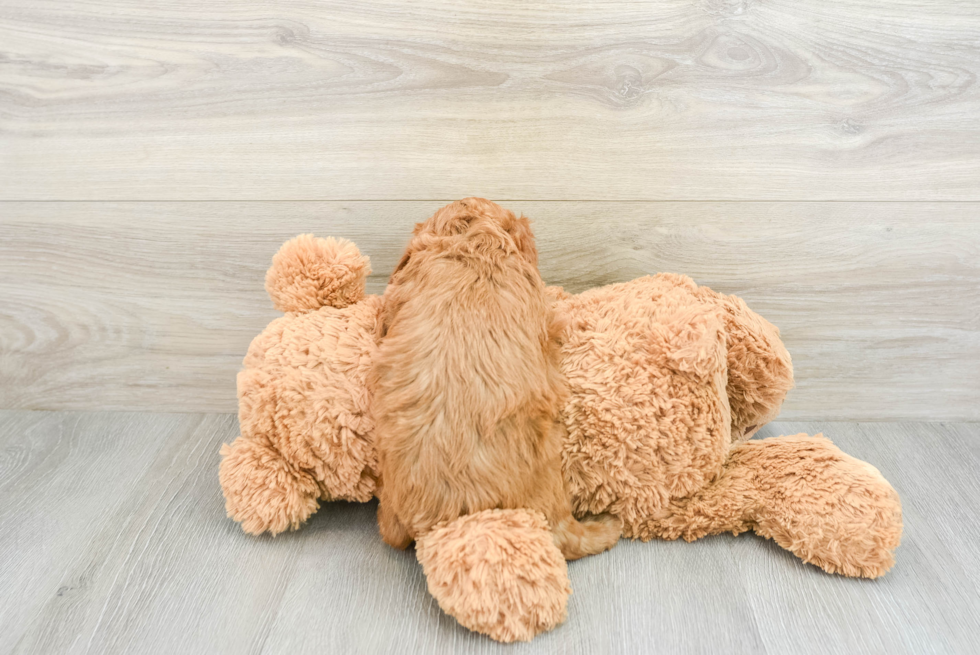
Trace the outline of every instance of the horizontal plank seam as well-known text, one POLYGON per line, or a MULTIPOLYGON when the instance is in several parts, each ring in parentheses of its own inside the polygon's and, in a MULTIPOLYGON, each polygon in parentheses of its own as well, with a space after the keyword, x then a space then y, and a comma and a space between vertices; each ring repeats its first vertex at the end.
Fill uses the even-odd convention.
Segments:
MULTIPOLYGON (((630 199, 556 199, 500 198, 495 197, 493 200, 500 203, 508 202, 589 203, 640 203, 655 204, 678 203, 730 203, 781 204, 802 203, 817 204, 822 203, 871 204, 891 203, 898 204, 973 204, 980 203, 980 198, 968 200, 960 199, 921 200, 873 199, 849 200, 843 199, 805 200, 787 199, 630 199)), ((0 199, 0 204, 24 203, 151 203, 261 203, 284 202, 293 203, 314 202, 318 203, 337 202, 382 203, 426 202, 451 202, 458 198, 363 199, 321 199, 314 199, 0 199)))
MULTIPOLYGON (((801 419, 777 416, 771 423, 802 422, 818 423, 821 425, 854 424, 866 425, 877 424, 901 425, 906 424, 955 425, 980 426, 980 420, 958 419, 882 418, 862 419, 806 418, 801 419)), ((171 411, 161 412, 142 409, 28 409, 12 407, 0 407, 0 415, 8 413, 67 414, 94 414, 98 413, 151 415, 160 416, 237 416, 237 412, 180 411, 171 411)))

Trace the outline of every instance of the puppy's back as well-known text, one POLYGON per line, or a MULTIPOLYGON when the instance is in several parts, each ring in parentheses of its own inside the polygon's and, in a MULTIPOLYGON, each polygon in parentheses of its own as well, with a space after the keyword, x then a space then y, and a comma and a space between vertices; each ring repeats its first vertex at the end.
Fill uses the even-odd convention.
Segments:
POLYGON ((527 220, 464 205, 445 217, 438 214, 417 229, 413 245, 393 277, 386 302, 385 333, 375 370, 374 402, 385 497, 412 538, 436 522, 492 507, 523 507, 536 492, 544 468, 560 467, 555 440, 549 438, 563 391, 549 329, 551 320, 527 220))

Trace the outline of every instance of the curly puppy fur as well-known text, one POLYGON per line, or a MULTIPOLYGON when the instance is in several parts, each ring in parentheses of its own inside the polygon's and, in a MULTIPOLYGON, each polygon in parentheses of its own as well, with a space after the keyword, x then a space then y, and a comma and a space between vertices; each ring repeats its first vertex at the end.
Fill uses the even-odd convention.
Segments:
POLYGON ((558 547, 568 560, 608 550, 620 537, 621 524, 609 515, 583 524, 574 519, 562 475, 560 451, 564 435, 558 416, 567 394, 559 371, 556 322, 537 268, 537 254, 529 223, 487 200, 471 198, 450 204, 419 225, 386 290, 379 351, 371 377, 380 474, 378 523, 384 540, 401 549, 438 524, 486 509, 532 509, 544 514, 558 547))

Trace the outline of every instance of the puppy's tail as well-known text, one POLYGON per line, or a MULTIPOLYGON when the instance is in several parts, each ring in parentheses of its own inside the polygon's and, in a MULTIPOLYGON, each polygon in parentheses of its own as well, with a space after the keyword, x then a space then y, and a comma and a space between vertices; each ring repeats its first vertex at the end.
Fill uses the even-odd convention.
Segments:
POLYGON ((621 537, 623 525, 621 519, 610 514, 601 514, 580 522, 569 512, 565 517, 554 524, 552 531, 553 539, 566 560, 575 560, 590 555, 601 553, 613 547, 621 537))

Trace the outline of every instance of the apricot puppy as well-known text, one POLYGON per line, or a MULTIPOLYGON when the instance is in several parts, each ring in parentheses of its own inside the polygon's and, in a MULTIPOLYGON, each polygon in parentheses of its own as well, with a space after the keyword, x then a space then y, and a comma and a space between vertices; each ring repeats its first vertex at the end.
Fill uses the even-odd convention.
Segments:
POLYGON ((526 508, 540 511, 548 521, 556 544, 568 560, 610 549, 621 535, 621 521, 607 515, 582 524, 573 517, 561 469, 562 426, 558 416, 566 392, 558 366, 557 326, 545 295, 543 282, 537 270, 537 253, 528 221, 484 199, 470 198, 447 205, 415 228, 413 239, 391 278, 385 299, 381 346, 371 376, 380 476, 378 487, 380 532, 387 543, 401 549, 442 521, 490 508, 526 508))

